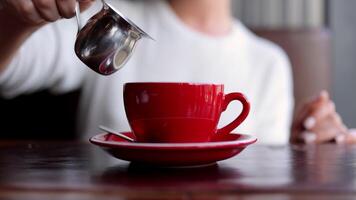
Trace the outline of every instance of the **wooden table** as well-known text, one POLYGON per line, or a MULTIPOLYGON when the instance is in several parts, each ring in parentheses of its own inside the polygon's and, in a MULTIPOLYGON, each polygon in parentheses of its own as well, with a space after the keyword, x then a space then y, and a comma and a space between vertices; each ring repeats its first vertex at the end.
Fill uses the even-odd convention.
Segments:
POLYGON ((276 147, 268 146, 252 145, 236 157, 205 168, 175 169, 155 168, 131 164, 127 162, 112 159, 98 148, 87 143, 71 142, 0 142, 0 199, 54 200, 61 199, 105 199, 225 199, 313 199, 342 197, 348 199, 356 199, 356 146, 339 146, 333 145, 311 146, 282 146, 276 147))

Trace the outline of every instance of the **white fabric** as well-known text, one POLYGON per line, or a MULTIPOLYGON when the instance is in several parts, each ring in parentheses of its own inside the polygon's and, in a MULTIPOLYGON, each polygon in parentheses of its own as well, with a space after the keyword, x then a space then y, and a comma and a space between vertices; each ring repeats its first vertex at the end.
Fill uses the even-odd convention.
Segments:
MULTIPOLYGON (((229 34, 223 37, 211 37, 191 29, 181 22, 165 1, 157 0, 150 1, 111 1, 117 8, 154 37, 158 41, 142 40, 131 59, 123 69, 113 75, 106 77, 97 74, 82 64, 76 57, 73 49, 77 27, 74 20, 65 20, 48 25, 35 33, 28 39, 10 65, 0 76, 0 91, 4 96, 11 97, 45 88, 50 88, 55 92, 62 93, 79 88, 83 90, 80 102, 80 110, 78 118, 78 130, 85 140, 90 136, 99 133, 98 125, 104 125, 120 131, 130 130, 125 114, 122 95, 124 83, 142 81, 224 83, 226 92, 244 92, 251 102, 251 111, 247 120, 234 131, 257 136, 260 143, 287 144, 293 104, 291 71, 287 56, 280 48, 273 44, 256 36, 237 21, 229 34)), ((239 103, 232 103, 226 112, 222 115, 220 127, 230 122, 235 118, 240 107, 239 103)), ((86 15, 90 15, 100 8, 98 4, 86 15)))

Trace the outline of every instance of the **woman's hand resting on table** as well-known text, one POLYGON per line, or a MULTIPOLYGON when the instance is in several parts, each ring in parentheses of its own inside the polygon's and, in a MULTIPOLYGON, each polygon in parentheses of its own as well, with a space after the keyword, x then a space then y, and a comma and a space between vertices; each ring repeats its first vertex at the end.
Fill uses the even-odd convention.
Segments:
POLYGON ((292 129, 291 142, 296 143, 300 142, 309 144, 313 143, 317 144, 331 142, 335 142, 339 144, 347 143, 348 144, 356 144, 356 135, 351 131, 347 129, 338 113, 336 111, 334 102, 330 99, 329 95, 326 91, 322 91, 320 95, 315 98, 304 104, 297 114, 293 124, 292 129))

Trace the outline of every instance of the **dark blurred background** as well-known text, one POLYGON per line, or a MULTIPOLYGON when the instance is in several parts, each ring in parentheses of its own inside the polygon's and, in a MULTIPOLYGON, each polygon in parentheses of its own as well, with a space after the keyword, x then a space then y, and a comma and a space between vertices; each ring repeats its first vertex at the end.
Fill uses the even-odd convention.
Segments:
MULTIPOLYGON (((338 110, 349 127, 356 127, 356 105, 353 101, 356 97, 353 87, 356 87, 356 55, 356 13, 354 9, 356 5, 356 0, 233 0, 234 15, 259 35, 278 43, 287 53, 292 61, 295 87, 296 107, 300 106, 303 99, 309 98, 323 89, 330 91, 334 99, 338 110)), ((62 96, 53 96, 46 91, 42 91, 32 95, 22 96, 10 101, 0 98, 1 121, 0 132, 2 138, 47 139, 76 139, 75 129, 76 111, 80 92, 76 91, 62 96)))

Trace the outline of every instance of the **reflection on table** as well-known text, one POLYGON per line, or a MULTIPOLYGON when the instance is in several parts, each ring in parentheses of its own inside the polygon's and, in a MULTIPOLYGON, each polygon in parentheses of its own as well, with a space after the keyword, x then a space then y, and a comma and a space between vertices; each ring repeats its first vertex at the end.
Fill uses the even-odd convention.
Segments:
POLYGON ((114 159, 110 157, 98 148, 86 143, 68 142, 1 142, 0 147, 0 197, 14 199, 61 199, 65 198, 88 199, 112 199, 120 197, 122 199, 138 199, 142 198, 161 199, 167 198, 174 199, 227 199, 239 196, 247 199, 282 198, 297 199, 343 197, 352 198, 356 192, 356 146, 323 145, 319 146, 267 146, 253 145, 234 158, 211 165, 197 168, 164 168, 140 165, 114 159))

